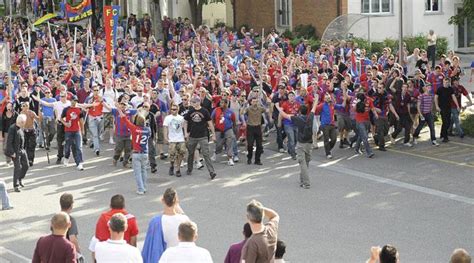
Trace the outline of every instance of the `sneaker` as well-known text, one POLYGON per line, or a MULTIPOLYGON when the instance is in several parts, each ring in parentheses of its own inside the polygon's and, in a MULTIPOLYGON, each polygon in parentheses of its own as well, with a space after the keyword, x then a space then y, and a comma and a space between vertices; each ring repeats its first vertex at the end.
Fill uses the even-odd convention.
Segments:
POLYGON ((192 171, 188 170, 187 169, 186 174, 190 176, 191 174, 192 176, 192 171))
POLYGON ((373 153, 372 153, 368 155, 368 158, 373 158, 375 154, 373 153))
POLYGON ((232 159, 229 159, 227 163, 229 166, 234 166, 234 163, 232 159))
POLYGON ((258 165, 264 165, 260 162, 262 161, 255 161, 255 163, 253 164, 258 165))
POLYGON ((378 150, 381 151, 387 151, 385 147, 379 147, 378 150))
POLYGON ((174 168, 172 165, 169 169, 169 176, 174 176, 174 168))
POLYGON ((360 149, 356 149, 355 152, 356 155, 362 155, 363 154, 361 150, 360 149))
POLYGON ((56 166, 57 165, 61 164, 62 160, 62 158, 58 158, 56 162, 56 166))
POLYGON ((252 163, 251 159, 248 159, 247 162, 248 165, 251 165, 252 163))
POLYGON ((69 163, 69 158, 64 158, 63 163, 64 167, 67 167, 69 163))
POLYGON ((279 153, 285 153, 285 149, 284 148, 280 148, 279 151, 279 153))
POLYGON ((326 157, 328 158, 326 159, 332 159, 334 157, 330 154, 329 153, 326 157))
POLYGON ((29 164, 30 168, 31 167, 34 165, 33 161, 30 161, 29 164))
POLYGON ((445 138, 441 141, 444 143, 450 142, 449 141, 449 139, 445 138))
POLYGON ((239 157, 238 156, 234 156, 233 159, 234 162, 239 162, 239 157))
POLYGON ((160 155, 160 159, 163 160, 167 158, 168 157, 167 154, 161 153, 160 155))
POLYGON ((156 173, 157 171, 156 167, 152 167, 151 169, 151 173, 156 173))
POLYGON ((104 133, 101 133, 99 137, 99 138, 102 142, 104 139, 104 133))
POLYGON ((179 169, 177 172, 176 170, 176 177, 181 177, 181 173, 179 169))
POLYGON ((136 194, 139 195, 143 195, 146 193, 143 191, 137 191, 136 194))
POLYGON ((216 158, 216 153, 212 153, 214 154, 210 157, 211 161, 215 162, 217 157, 216 158))
POLYGON ((214 172, 211 172, 210 175, 211 180, 212 180, 218 175, 214 172))
POLYGON ((22 191, 18 188, 20 187, 14 187, 14 192, 20 192, 22 191))
POLYGON ((439 143, 435 140, 434 140, 431 142, 433 146, 439 146, 439 143))
POLYGON ((350 145, 349 140, 348 142, 347 138, 344 138, 343 140, 343 144, 350 145))
POLYGON ((96 156, 99 156, 100 155, 100 151, 98 150, 95 151, 96 156))
POLYGON ((23 189, 25 187, 21 180, 19 182, 19 187, 20 185, 23 189))
POLYGON ((414 138, 413 137, 412 142, 413 145, 417 145, 418 143, 416 139, 414 138))
POLYGON ((126 168, 130 168, 131 166, 130 167, 129 163, 123 163, 123 167, 126 168))
POLYGON ((304 189, 310 189, 310 185, 308 184, 302 184, 304 183, 300 184, 300 187, 304 189))
POLYGON ((204 166, 201 161, 197 161, 196 163, 195 161, 195 166, 197 170, 198 168, 198 170, 203 168, 204 166))
POLYGON ((115 143, 113 139, 114 138, 110 138, 109 140, 109 144, 114 145, 115 143))
POLYGON ((296 154, 295 154, 291 156, 292 160, 297 160, 297 158, 296 154))
POLYGON ((403 144, 405 145, 403 146, 412 147, 414 146, 409 142, 403 144))
POLYGON ((81 164, 80 162, 77 166, 77 170, 82 171, 84 170, 82 162, 81 164))

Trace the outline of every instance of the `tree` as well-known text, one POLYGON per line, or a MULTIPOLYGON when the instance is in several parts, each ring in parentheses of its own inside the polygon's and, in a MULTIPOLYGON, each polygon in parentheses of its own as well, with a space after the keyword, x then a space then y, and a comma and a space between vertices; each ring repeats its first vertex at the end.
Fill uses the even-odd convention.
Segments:
POLYGON ((152 0, 154 1, 150 1, 150 15, 152 22, 152 26, 153 34, 157 40, 161 39, 165 39, 164 38, 161 25, 162 19, 161 11, 160 6, 159 0, 152 0))
POLYGON ((190 7, 191 11, 192 21, 194 25, 198 26, 202 24, 202 11, 203 5, 206 5, 212 3, 223 3, 226 1, 224 0, 188 0, 190 7))
POLYGON ((449 24, 454 24, 458 25, 463 24, 466 18, 471 19, 471 23, 474 23, 474 19, 472 19, 474 16, 474 1, 470 0, 463 0, 463 6, 458 14, 453 16, 449 19, 449 24))

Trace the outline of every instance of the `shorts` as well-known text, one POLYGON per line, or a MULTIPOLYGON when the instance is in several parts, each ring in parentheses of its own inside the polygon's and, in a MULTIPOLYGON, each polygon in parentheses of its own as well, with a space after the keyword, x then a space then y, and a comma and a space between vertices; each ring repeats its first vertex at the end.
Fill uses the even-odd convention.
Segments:
POLYGON ((157 127, 157 131, 156 142, 158 144, 163 144, 164 142, 164 138, 163 127, 157 127))
POLYGON ((113 128, 114 124, 114 122, 112 114, 109 112, 105 112, 107 113, 103 113, 104 127, 105 128, 113 128))
POLYGON ((352 126, 351 120, 349 116, 341 115, 337 115, 337 126, 339 131, 345 130, 350 131, 352 126))
POLYGON ((185 156, 187 148, 185 142, 171 142, 169 143, 169 147, 168 149, 170 161, 176 161, 177 157, 181 157, 181 159, 185 156))

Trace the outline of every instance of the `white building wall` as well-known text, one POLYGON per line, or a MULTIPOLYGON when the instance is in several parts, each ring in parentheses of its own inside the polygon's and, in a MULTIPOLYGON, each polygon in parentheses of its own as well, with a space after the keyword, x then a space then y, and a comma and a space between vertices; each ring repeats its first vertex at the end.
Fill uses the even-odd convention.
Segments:
MULTIPOLYGON (((453 49, 457 45, 456 36, 456 26, 448 24, 449 18, 455 14, 457 5, 462 3, 462 0, 441 0, 441 13, 429 13, 425 12, 425 0, 403 0, 403 26, 404 36, 411 36, 421 34, 427 34, 430 29, 433 29, 437 35, 448 38, 449 49, 453 49)), ((387 38, 397 39, 399 35, 399 0, 392 0, 392 14, 382 15, 374 15, 370 16, 370 37, 371 41, 381 41, 387 38)), ((353 25, 350 31, 354 36, 368 38, 367 21, 364 19, 353 25)), ((361 0, 348 0, 348 14, 361 14, 361 0)))
POLYGON ((211 27, 213 27, 217 21, 218 22, 223 22, 227 24, 226 13, 226 3, 210 3, 212 4, 204 5, 203 8, 203 23, 211 27))
MULTIPOLYGON (((190 18, 191 20, 191 12, 190 7, 188 1, 178 0, 180 1, 174 0, 160 0, 160 5, 161 13, 162 17, 166 16, 172 18, 176 18, 180 17, 185 18, 190 18)), ((152 0, 147 0, 150 1, 152 0)))

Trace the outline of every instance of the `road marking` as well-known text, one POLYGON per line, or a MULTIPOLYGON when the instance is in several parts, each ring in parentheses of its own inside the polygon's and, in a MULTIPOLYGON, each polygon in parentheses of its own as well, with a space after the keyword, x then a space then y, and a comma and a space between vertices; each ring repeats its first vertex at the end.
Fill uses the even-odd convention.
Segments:
POLYGON ((460 145, 465 146, 474 147, 474 145, 472 144, 461 143, 459 142, 450 141, 449 143, 460 145))
POLYGON ((393 149, 387 149, 388 151, 397 153, 409 155, 422 158, 433 160, 450 164, 467 167, 474 168, 474 165, 469 164, 467 163, 451 161, 452 160, 446 160, 429 156, 418 154, 406 151, 401 151, 393 149))
POLYGON ((474 199, 467 197, 445 192, 425 187, 403 182, 378 176, 346 168, 340 165, 326 166, 327 167, 321 166, 325 163, 319 162, 318 167, 323 167, 323 169, 327 169, 334 172, 337 174, 343 173, 344 174, 354 176, 365 179, 406 189, 442 198, 460 202, 465 203, 470 205, 474 205, 474 199))
POLYGON ((9 254, 13 255, 18 258, 27 262, 31 262, 33 260, 31 259, 30 259, 22 255, 15 252, 4 247, 0 246, 0 255, 3 254, 9 254))

